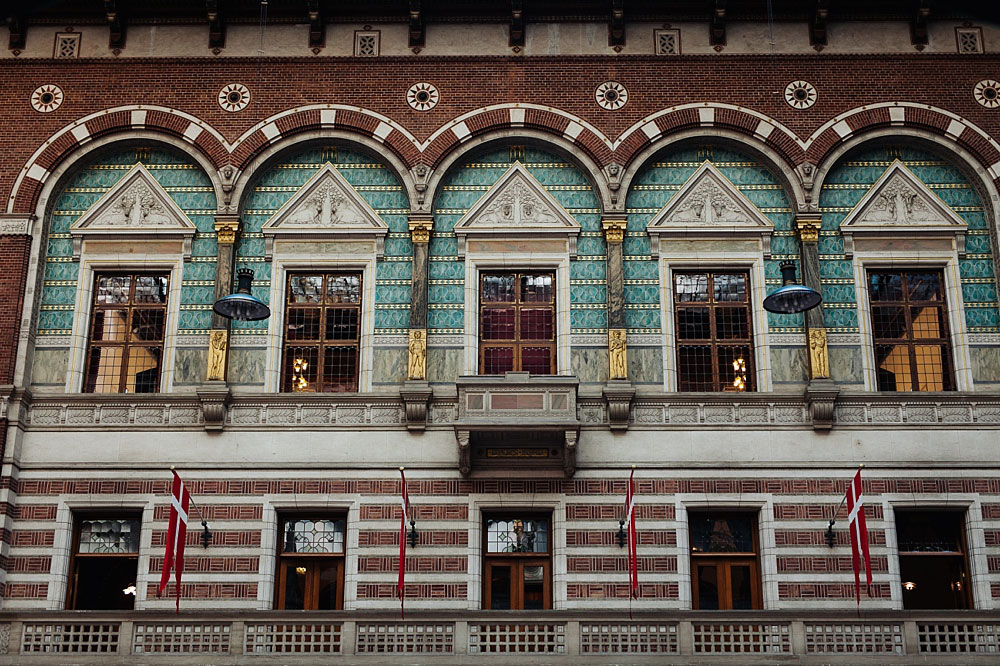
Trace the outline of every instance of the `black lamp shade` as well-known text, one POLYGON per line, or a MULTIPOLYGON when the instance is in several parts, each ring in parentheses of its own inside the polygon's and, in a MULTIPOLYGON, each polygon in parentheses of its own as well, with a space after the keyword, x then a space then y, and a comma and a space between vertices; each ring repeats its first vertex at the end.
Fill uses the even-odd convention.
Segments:
POLYGON ((785 314, 792 314, 806 311, 820 305, 822 298, 818 292, 808 287, 795 283, 795 267, 794 262, 786 261, 781 263, 783 286, 765 298, 763 302, 764 309, 770 312, 785 314))
POLYGON ((237 274, 238 283, 236 292, 220 299, 213 306, 213 311, 224 317, 240 321, 254 321, 266 319, 270 316, 270 311, 267 305, 251 294, 251 286, 254 275, 253 271, 248 269, 238 269, 237 274))

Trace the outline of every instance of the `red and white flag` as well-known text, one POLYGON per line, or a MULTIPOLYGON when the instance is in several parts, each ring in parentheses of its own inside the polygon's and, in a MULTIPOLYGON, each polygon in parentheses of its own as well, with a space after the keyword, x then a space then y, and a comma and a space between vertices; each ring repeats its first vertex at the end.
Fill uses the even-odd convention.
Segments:
POLYGON ((399 567, 396 593, 400 600, 401 608, 401 618, 405 616, 403 606, 405 594, 405 580, 406 562, 405 564, 407 539, 406 526, 410 508, 405 476, 403 468, 400 468, 401 480, 401 507, 402 511, 400 521, 399 544, 399 567))
POLYGON ((172 469, 173 477, 173 483, 167 535, 166 549, 158 594, 161 597, 168 584, 171 570, 175 572, 176 606, 179 614, 180 590, 184 551, 188 519, 188 509, 190 501, 190 493, 176 471, 172 469))
POLYGON ((625 515, 624 520, 627 525, 628 566, 630 581, 630 599, 637 598, 639 592, 637 561, 637 536, 634 513, 635 503, 634 468, 630 475, 627 487, 625 501, 625 515))
POLYGON ((872 577, 869 553, 869 543, 863 501, 861 471, 860 468, 846 491, 846 500, 848 511, 848 521, 851 538, 852 562, 855 579, 857 604, 860 605, 860 575, 862 560, 866 574, 866 582, 869 587, 872 583, 872 577))

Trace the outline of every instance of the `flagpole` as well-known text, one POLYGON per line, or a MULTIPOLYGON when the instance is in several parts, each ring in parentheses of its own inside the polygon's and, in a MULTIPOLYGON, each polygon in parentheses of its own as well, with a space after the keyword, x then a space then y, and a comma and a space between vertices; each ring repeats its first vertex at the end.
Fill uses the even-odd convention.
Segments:
MULTIPOLYGON (((207 548, 211 540, 211 533, 206 520, 193 498, 193 493, 189 493, 189 502, 198 514, 198 517, 204 530, 202 534, 202 539, 203 547, 207 548)), ((172 473, 176 473, 175 466, 171 465, 170 469, 172 473)))
MULTIPOLYGON (((840 511, 846 503, 847 496, 845 494, 837 508, 830 519, 828 528, 829 527, 831 530, 836 521, 836 518, 840 511)), ((864 468, 864 463, 860 463, 858 468, 859 470, 864 468)))

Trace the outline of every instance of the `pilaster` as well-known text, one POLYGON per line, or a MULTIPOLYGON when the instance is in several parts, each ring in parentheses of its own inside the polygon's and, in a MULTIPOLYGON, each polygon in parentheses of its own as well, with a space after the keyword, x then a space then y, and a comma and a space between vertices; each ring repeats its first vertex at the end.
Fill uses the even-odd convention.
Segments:
MULTIPOLYGON (((230 293, 232 288, 235 252, 235 244, 240 224, 239 216, 226 214, 215 216, 215 226, 217 241, 217 252, 216 275, 214 287, 214 300, 217 301, 230 293)), ((231 322, 214 311, 212 317, 212 328, 209 332, 208 360, 206 371, 206 382, 227 381, 229 336, 231 322)))

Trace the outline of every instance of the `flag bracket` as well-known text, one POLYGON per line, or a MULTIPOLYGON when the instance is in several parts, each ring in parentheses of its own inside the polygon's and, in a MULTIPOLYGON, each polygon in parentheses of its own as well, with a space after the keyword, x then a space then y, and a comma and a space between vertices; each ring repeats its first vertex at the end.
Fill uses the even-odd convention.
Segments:
POLYGON ((619 528, 617 534, 617 538, 618 544, 620 548, 624 548, 627 543, 627 533, 625 529, 625 523, 624 519, 619 521, 619 528))
POLYGON ((827 545, 832 549, 835 545, 835 534, 833 528, 835 524, 835 520, 830 518, 825 534, 825 538, 827 545))
POLYGON ((415 521, 416 520, 412 519, 409 521, 410 525, 410 530, 407 534, 408 541, 411 547, 416 547, 418 540, 418 533, 415 526, 415 521))
POLYGON ((203 529, 201 536, 202 546, 207 549, 212 541, 212 534, 208 526, 207 521, 203 520, 201 522, 203 529))

